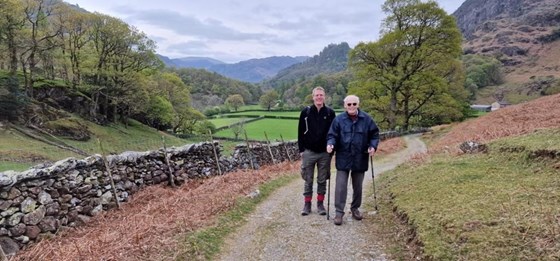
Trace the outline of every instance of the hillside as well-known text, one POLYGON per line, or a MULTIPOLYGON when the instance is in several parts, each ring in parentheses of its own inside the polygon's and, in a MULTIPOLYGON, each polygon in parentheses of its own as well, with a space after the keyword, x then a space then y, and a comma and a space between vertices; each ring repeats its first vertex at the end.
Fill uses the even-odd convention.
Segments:
POLYGON ((263 83, 264 88, 275 88, 280 86, 284 83, 288 83, 305 78, 312 78, 321 74, 333 74, 347 70, 348 56, 351 47, 345 42, 338 44, 331 44, 326 47, 317 55, 316 55, 302 63, 296 64, 279 71, 277 75, 263 83))
POLYGON ((281 70, 295 64, 300 63, 310 58, 306 56, 291 57, 289 56, 276 56, 258 59, 252 59, 236 63, 230 64, 214 59, 203 57, 193 57, 177 58, 173 59, 160 55, 160 59, 169 67, 203 69, 214 72, 229 78, 250 83, 256 83, 274 76, 281 70))
POLYGON ((57 125, 59 129, 64 129, 68 131, 78 126, 87 131, 88 135, 87 140, 79 141, 60 135, 52 135, 43 130, 24 127, 10 124, 0 123, 0 171, 9 170, 23 170, 38 164, 51 164, 56 161, 69 157, 81 158, 101 152, 98 142, 100 139, 106 154, 113 153, 120 153, 124 151, 142 151, 158 149, 164 146, 161 138, 165 138, 166 146, 178 146, 199 141, 194 140, 181 139, 149 127, 133 120, 129 120, 128 125, 114 123, 103 126, 75 117, 70 117, 49 122, 50 125, 57 125))
POLYGON ((527 83, 536 78, 553 76, 557 80, 560 76, 560 0, 467 0, 453 13, 464 36, 463 48, 465 53, 473 53, 493 56, 502 62, 505 67, 505 88, 512 88, 519 84, 527 83))
POLYGON ((534 132, 536 130, 543 129, 560 128, 560 94, 558 94, 544 97, 528 102, 504 108, 487 114, 481 117, 463 122, 449 127, 450 131, 436 141, 431 147, 432 152, 436 152, 447 151, 455 153, 459 152, 458 144, 465 141, 475 141, 483 143, 503 137, 517 136, 534 132))
POLYGON ((228 96, 235 94, 239 94, 243 97, 244 103, 249 104, 257 102, 262 93, 261 89, 257 85, 250 83, 241 81, 226 77, 220 74, 203 69, 185 68, 171 68, 169 70, 177 74, 181 79, 185 85, 190 86, 191 99, 191 103, 194 108, 202 112, 210 108, 223 105, 228 96))

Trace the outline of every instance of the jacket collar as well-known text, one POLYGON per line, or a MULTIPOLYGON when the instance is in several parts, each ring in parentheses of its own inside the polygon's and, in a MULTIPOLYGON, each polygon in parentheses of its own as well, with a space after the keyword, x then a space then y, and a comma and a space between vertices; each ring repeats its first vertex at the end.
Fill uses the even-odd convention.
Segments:
MULTIPOLYGON (((357 114, 358 112, 357 117, 360 118, 364 118, 365 116, 363 112, 359 109, 357 109, 357 114)), ((350 117, 346 111, 343 114, 345 118, 351 119, 350 118, 350 117)))

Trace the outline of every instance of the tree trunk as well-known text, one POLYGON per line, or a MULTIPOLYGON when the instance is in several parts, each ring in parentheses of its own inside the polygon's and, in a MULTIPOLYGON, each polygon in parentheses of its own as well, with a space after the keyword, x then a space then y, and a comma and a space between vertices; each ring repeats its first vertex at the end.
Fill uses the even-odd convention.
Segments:
POLYGON ((397 97, 397 92, 393 90, 391 90, 391 92, 389 114, 387 117, 387 119, 389 127, 390 130, 394 130, 396 128, 397 122, 396 115, 398 114, 397 97))

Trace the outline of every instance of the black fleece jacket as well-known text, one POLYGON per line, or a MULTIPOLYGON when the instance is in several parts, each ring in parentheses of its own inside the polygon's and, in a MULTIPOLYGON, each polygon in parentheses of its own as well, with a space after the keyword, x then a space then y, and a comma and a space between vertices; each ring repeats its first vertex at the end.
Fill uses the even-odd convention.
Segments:
POLYGON ((315 105, 305 107, 302 111, 301 110, 298 127, 298 143, 299 151, 302 152, 306 149, 319 153, 322 152, 326 152, 326 147, 327 135, 332 122, 336 116, 334 110, 323 105, 319 111, 315 105))

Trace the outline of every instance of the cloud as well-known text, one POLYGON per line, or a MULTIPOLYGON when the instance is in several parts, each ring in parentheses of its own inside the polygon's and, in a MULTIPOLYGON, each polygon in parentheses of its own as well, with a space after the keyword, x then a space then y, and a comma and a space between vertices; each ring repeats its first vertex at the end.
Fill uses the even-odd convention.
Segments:
MULTIPOLYGON (((67 0, 76 3, 89 11, 96 11, 117 17, 143 31, 153 40, 157 42, 158 53, 173 58, 189 56, 206 56, 226 62, 231 62, 273 56, 314 56, 329 44, 346 42, 352 47, 359 42, 375 41, 379 34, 381 22, 385 15, 380 10, 384 1, 358 0, 333 1, 323 0, 293 0, 273 1, 251 0, 209 0, 193 1, 160 0, 154 1, 122 0, 67 0)), ((447 10, 456 10, 461 1, 451 0, 436 0, 447 10)))
POLYGON ((126 21, 132 24, 147 24, 164 29, 169 30, 180 35, 186 35, 200 39, 211 40, 223 40, 227 41, 242 40, 259 40, 273 37, 273 35, 261 33, 250 33, 242 32, 231 27, 226 26, 223 22, 217 19, 208 19, 202 20, 192 16, 184 15, 178 12, 160 9, 150 10, 139 10, 134 8, 121 6, 116 11, 127 14, 126 21))

